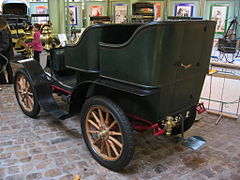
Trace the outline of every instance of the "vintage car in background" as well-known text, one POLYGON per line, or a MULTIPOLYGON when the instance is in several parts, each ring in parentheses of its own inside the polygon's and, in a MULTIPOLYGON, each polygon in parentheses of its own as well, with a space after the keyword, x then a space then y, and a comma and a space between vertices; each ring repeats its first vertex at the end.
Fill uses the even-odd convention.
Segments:
POLYGON ((26 2, 22 0, 4 0, 2 4, 2 13, 1 17, 5 18, 8 22, 10 29, 12 37, 13 47, 15 51, 15 52, 20 53, 26 54, 27 52, 24 46, 21 45, 21 42, 27 43, 32 41, 33 39, 33 34, 32 30, 31 19, 29 15, 28 17, 28 8, 26 2))
POLYGON ((94 158, 103 166, 115 171, 120 171, 128 164, 132 157, 134 151, 133 130, 152 130, 155 136, 163 134, 172 135, 183 133, 193 125, 196 114, 196 108, 199 112, 204 109, 199 103, 200 95, 205 77, 208 71, 211 51, 215 29, 215 21, 167 21, 138 24, 96 24, 85 29, 77 44, 54 49, 50 51, 48 71, 44 71, 38 62, 33 59, 22 60, 23 68, 16 71, 14 86, 17 100, 23 112, 30 117, 37 118, 41 108, 58 118, 63 120, 81 112, 80 122, 83 137, 88 149, 94 158), (54 98, 53 94, 59 95, 66 104, 66 110, 61 109, 54 98))
POLYGON ((52 25, 49 21, 49 15, 47 14, 32 14, 30 17, 28 14, 28 8, 26 2, 22 0, 5 0, 2 4, 3 14, 1 15, 0 16, 6 19, 8 22, 10 29, 11 32, 14 51, 18 53, 22 53, 24 56, 28 58, 33 57, 33 52, 31 48, 27 48, 26 43, 28 43, 32 42, 34 33, 33 30, 33 24, 36 23, 42 25, 40 30, 42 35, 41 36, 41 40, 45 50, 49 50, 54 47, 59 46, 60 46, 60 43, 58 39, 53 37, 52 34, 51 29, 52 25))
POLYGON ((4 0, 2 3, 2 13, 4 14, 8 14, 23 15, 27 15, 28 9, 26 2, 23 0, 4 0))
POLYGON ((124 23, 141 23, 154 21, 154 5, 153 3, 143 2, 132 3, 132 15, 130 15, 126 16, 126 22, 124 23))

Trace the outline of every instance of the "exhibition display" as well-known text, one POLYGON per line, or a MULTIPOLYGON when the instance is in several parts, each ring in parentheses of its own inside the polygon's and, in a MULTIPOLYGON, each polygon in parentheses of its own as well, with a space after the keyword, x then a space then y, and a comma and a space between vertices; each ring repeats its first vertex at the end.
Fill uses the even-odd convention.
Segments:
POLYGON ((2 4, 2 15, 0 15, 0 17, 2 17, 7 20, 12 36, 13 47, 15 51, 19 53, 26 54, 26 49, 22 46, 20 42, 31 42, 33 38, 32 32, 32 28, 29 26, 31 23, 31 18, 27 13, 27 5, 25 2, 5 1, 2 4))
POLYGON ((33 118, 37 117, 41 108, 58 118, 63 120, 81 112, 81 124, 82 134, 89 151, 98 162, 105 167, 118 172, 125 167, 131 159, 134 151, 133 135, 132 130, 144 130, 151 129, 155 136, 163 134, 169 135, 182 133, 191 127, 195 119, 196 111, 200 112, 204 111, 203 105, 198 103, 204 80, 209 67, 209 61, 216 23, 212 21, 165 21, 137 24, 97 24, 86 28, 82 34, 78 43, 60 48, 50 49, 49 66, 46 72, 42 68, 38 62, 33 59, 21 60, 23 67, 16 72, 14 86, 16 95, 19 105, 24 113, 33 118), (58 94, 66 104, 66 111, 60 109, 52 94, 58 94))
POLYGON ((141 4, 139 1, 138 3, 134 3, 132 6, 132 16, 128 17, 128 22, 150 22, 154 20, 154 4, 152 3, 141 2, 141 4))
POLYGON ((220 60, 224 59, 228 62, 231 63, 235 60, 234 59, 240 56, 240 52, 238 48, 237 47, 237 42, 236 33, 238 21, 236 16, 231 22, 226 32, 223 37, 218 39, 218 51, 220 52, 220 56, 219 58, 220 60))

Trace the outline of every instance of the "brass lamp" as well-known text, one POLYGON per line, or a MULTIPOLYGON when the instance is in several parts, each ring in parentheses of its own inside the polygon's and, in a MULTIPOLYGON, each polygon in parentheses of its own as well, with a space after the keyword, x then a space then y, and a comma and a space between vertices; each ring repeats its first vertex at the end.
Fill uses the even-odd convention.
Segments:
POLYGON ((44 46, 43 48, 48 51, 53 48, 53 45, 55 45, 54 38, 53 39, 51 32, 52 34, 51 28, 50 30, 50 25, 44 25, 42 28, 41 34, 40 38, 42 43, 44 46))

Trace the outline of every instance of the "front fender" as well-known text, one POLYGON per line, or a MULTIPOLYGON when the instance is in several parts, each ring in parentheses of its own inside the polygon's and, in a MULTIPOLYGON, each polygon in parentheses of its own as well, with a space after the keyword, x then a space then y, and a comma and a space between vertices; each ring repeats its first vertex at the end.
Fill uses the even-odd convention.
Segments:
POLYGON ((68 114, 61 109, 60 108, 57 104, 55 100, 52 95, 52 93, 49 82, 46 75, 41 66, 36 60, 32 59, 30 59, 26 60, 19 61, 24 67, 24 68, 28 74, 34 86, 38 101, 39 105, 47 112, 48 112, 57 118, 62 119, 66 119, 68 116, 68 114))

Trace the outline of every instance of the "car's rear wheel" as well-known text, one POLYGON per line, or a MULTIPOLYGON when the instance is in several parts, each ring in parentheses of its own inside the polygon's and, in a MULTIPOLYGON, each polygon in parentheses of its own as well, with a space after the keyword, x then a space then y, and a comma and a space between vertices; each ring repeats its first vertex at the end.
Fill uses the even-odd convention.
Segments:
POLYGON ((39 104, 38 103, 36 93, 32 82, 29 76, 26 71, 27 70, 21 69, 17 70, 17 71, 15 75, 14 82, 14 87, 17 100, 23 112, 28 116, 34 118, 39 114, 40 108, 39 104))
POLYGON ((93 97, 87 100, 83 106, 81 114, 81 123, 82 133, 86 144, 93 157, 102 165, 107 168, 115 171, 119 171, 125 167, 129 162, 132 157, 134 149, 133 140, 132 129, 127 117, 126 116, 119 106, 109 99, 104 97, 93 97))

